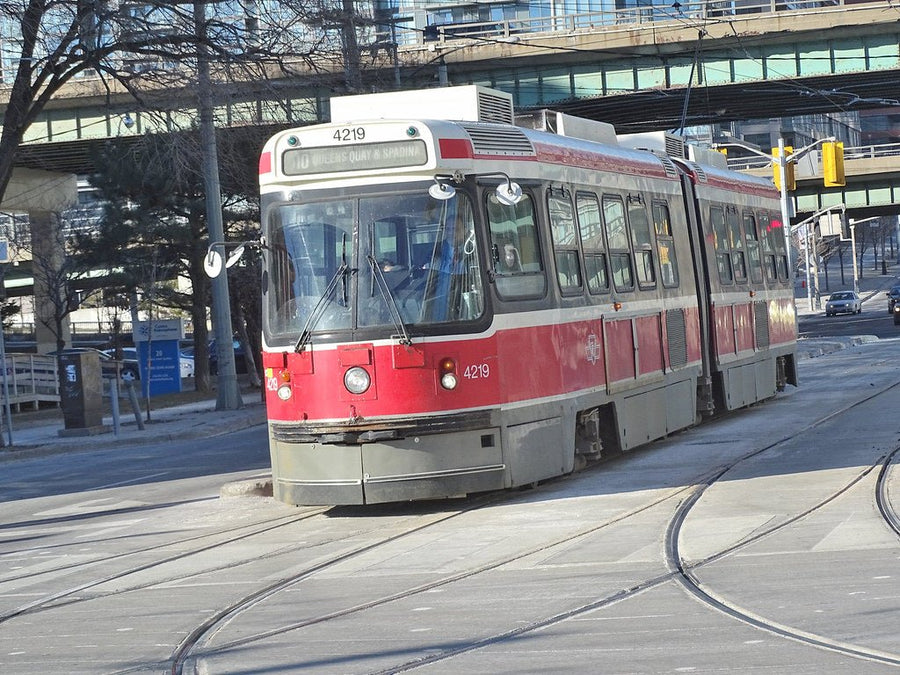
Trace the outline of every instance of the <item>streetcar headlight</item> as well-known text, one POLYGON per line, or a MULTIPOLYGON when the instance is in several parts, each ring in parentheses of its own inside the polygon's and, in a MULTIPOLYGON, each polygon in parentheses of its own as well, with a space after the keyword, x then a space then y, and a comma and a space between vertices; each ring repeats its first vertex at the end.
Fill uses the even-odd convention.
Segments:
POLYGON ((458 384, 458 378, 456 374, 456 364, 454 359, 448 357, 443 359, 439 363, 440 379, 440 383, 442 387, 448 390, 454 390, 458 384))
POLYGON ((287 401, 291 398, 292 394, 292 389, 289 382, 281 384, 277 389, 276 393, 279 399, 283 401, 287 401))
POLYGON ((369 374, 363 367, 355 366, 346 371, 344 377, 344 383, 345 387, 350 393, 357 394, 362 394, 371 386, 371 379, 369 374))

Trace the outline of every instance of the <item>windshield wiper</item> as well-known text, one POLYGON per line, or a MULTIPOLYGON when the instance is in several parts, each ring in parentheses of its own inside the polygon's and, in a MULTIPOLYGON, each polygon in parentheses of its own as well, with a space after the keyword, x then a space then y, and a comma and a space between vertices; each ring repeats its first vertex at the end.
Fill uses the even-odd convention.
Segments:
POLYGON ((377 283, 382 296, 389 309, 390 314, 395 327, 400 333, 400 343, 408 346, 412 344, 398 307, 385 279, 383 272, 376 260, 371 254, 366 256, 372 270, 373 278, 377 283))
POLYGON ((307 319, 300 336, 294 348, 294 352, 302 352, 309 342, 313 330, 324 313, 328 301, 337 285, 339 280, 344 281, 344 287, 346 290, 346 277, 351 271, 345 261, 338 268, 307 319))
POLYGON ((301 333, 300 337, 295 345, 295 352, 302 352, 310 340, 312 331, 320 319, 327 305, 326 301, 330 296, 338 281, 341 281, 342 306, 346 307, 348 302, 348 289, 347 278, 350 272, 346 255, 347 235, 343 232, 341 250, 341 263, 308 318, 301 333))

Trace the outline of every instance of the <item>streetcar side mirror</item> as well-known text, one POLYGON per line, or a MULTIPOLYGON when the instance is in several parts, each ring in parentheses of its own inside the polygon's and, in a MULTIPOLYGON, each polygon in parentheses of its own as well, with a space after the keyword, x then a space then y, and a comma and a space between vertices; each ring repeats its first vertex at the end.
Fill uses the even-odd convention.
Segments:
POLYGON ((214 249, 212 244, 210 246, 204 260, 204 269, 208 277, 215 278, 221 273, 225 266, 222 253, 214 249))
POLYGON ((502 204, 508 206, 512 206, 518 203, 522 198, 522 189, 520 185, 512 181, 508 181, 507 183, 498 185, 495 191, 497 200, 502 204))
POLYGON ((236 246, 226 259, 223 252, 226 245, 222 242, 214 242, 209 245, 207 254, 204 260, 204 269, 207 275, 211 278, 215 278, 221 273, 223 269, 229 268, 238 262, 243 255, 248 245, 252 247, 263 248, 266 246, 262 239, 258 241, 242 242, 236 246))
POLYGON ((456 189, 447 183, 436 180, 435 183, 430 186, 428 190, 430 196, 435 199, 441 201, 445 201, 454 197, 456 193, 456 189))

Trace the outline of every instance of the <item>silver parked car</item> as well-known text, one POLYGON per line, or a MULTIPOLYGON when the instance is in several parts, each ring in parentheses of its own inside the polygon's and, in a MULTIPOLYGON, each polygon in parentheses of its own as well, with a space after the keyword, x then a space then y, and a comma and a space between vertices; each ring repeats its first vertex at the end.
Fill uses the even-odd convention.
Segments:
POLYGON ((857 314, 861 313, 861 300, 857 293, 853 291, 840 291, 832 294, 827 301, 825 307, 825 312, 826 316, 833 316, 839 313, 853 313, 857 314))

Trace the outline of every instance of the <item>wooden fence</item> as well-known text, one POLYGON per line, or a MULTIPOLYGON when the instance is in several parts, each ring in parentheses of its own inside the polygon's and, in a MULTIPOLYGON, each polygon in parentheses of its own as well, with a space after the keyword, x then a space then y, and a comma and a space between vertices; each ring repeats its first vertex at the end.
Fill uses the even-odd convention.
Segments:
POLYGON ((60 403, 57 357, 29 354, 7 353, 0 375, 6 379, 5 388, 0 378, 0 404, 5 403, 5 395, 8 390, 10 406, 19 411, 25 404, 37 409, 41 402, 60 403))

